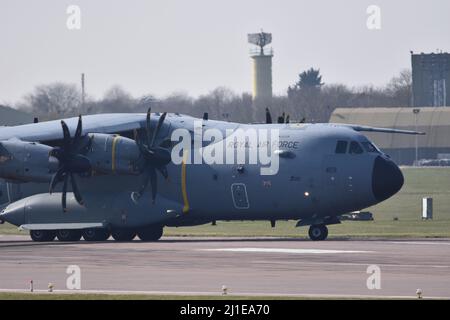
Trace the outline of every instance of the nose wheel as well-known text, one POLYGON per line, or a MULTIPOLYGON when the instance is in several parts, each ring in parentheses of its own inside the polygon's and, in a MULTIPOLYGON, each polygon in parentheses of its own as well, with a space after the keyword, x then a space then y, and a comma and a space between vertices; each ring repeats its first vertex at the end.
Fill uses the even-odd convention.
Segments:
POLYGON ((319 241, 324 240, 327 238, 328 234, 328 227, 327 229, 326 225, 311 225, 309 229, 309 236, 311 240, 315 241, 319 241))

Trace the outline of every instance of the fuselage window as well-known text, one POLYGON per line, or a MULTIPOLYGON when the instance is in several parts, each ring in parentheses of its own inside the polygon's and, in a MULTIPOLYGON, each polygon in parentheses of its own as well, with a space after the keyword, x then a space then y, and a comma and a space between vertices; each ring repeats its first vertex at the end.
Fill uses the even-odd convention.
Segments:
POLYGON ((347 145, 348 145, 347 141, 337 141, 335 152, 335 153, 339 154, 343 154, 346 153, 347 149, 347 145))
POLYGON ((357 141, 352 141, 350 144, 349 153, 352 154, 359 154, 363 153, 363 150, 359 143, 355 142, 357 141))
POLYGON ((369 142, 362 142, 362 144, 364 148, 367 151, 365 152, 374 153, 379 153, 378 149, 371 143, 369 142))

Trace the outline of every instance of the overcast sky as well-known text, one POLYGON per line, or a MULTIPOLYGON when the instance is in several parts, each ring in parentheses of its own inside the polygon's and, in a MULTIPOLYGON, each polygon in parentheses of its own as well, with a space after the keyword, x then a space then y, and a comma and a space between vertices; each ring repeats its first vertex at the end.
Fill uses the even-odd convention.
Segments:
POLYGON ((261 28, 273 34, 273 85, 275 93, 284 93, 288 85, 294 83, 299 72, 313 66, 321 69, 325 83, 343 83, 353 86, 369 84, 382 85, 402 69, 410 67, 410 50, 422 52, 450 51, 450 0, 349 0, 335 1, 269 0, 134 0, 122 1, 100 0, 27 0, 0 0, 0 103, 15 103, 37 85, 58 81, 78 83, 82 72, 86 73, 87 93, 94 97, 101 97, 108 88, 118 83, 135 96, 151 93, 161 97, 175 91, 182 91, 194 96, 208 92, 218 86, 226 86, 237 92, 251 92, 251 61, 248 54, 247 33, 258 32, 261 28), (369 5, 378 5, 381 10, 381 30, 369 30, 366 25, 368 15, 365 11, 369 5), (69 30, 66 25, 68 17, 66 10, 69 5, 78 5, 81 10, 81 30, 69 30))

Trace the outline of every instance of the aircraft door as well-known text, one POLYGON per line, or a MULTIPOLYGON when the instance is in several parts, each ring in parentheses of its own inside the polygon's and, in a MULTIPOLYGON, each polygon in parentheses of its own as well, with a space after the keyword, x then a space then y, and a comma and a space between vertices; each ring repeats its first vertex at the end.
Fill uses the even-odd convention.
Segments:
POLYGON ((323 162, 323 180, 325 196, 324 196, 325 206, 327 210, 332 210, 338 208, 341 210, 345 210, 352 207, 355 201, 354 188, 354 176, 352 173, 353 169, 350 164, 346 155, 335 154, 337 155, 329 155, 324 157, 323 162))
POLYGON ((322 167, 323 175, 323 186, 324 194, 322 198, 322 201, 327 209, 333 209, 338 202, 342 195, 342 176, 341 167, 342 156, 328 155, 323 158, 323 163, 322 167))
POLYGON ((247 209, 249 208, 249 204, 246 187, 245 184, 241 183, 235 183, 231 185, 231 190, 233 203, 235 208, 238 209, 247 209))
POLYGON ((7 193, 6 182, 2 180, 0 180, 0 207, 5 204, 9 203, 8 195, 7 193))

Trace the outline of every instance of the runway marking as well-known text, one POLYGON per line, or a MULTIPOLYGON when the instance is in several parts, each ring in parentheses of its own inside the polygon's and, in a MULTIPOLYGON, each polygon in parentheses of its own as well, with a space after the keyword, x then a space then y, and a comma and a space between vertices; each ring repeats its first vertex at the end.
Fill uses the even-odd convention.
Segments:
MULTIPOLYGON (((363 263, 341 262, 314 262, 306 261, 308 262, 300 261, 283 261, 261 260, 255 260, 250 263, 259 264, 271 264, 294 265, 321 265, 344 266, 367 266, 372 263, 363 263)), ((415 265, 411 264, 395 264, 381 263, 377 263, 378 266, 383 267, 388 267, 411 268, 423 268, 421 269, 430 268, 445 269, 449 269, 450 267, 449 265, 429 265, 419 264, 415 265)))
POLYGON ((409 241, 391 241, 388 243, 397 244, 402 244, 419 245, 443 245, 450 246, 450 242, 427 242, 409 241))
POLYGON ((372 253, 372 251, 343 250, 316 249, 300 249, 278 248, 217 248, 213 249, 198 249, 201 251, 208 251, 231 252, 245 252, 276 253, 299 254, 326 254, 349 253, 372 253))

